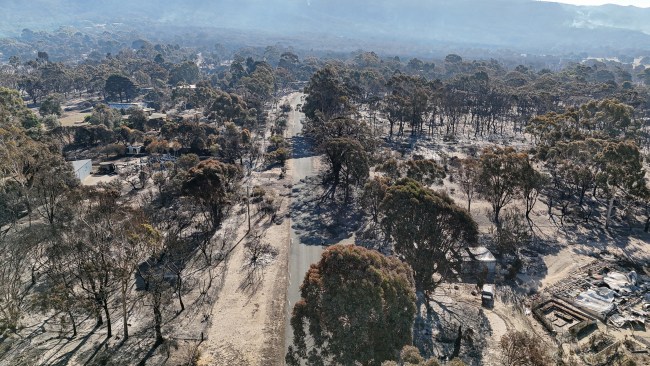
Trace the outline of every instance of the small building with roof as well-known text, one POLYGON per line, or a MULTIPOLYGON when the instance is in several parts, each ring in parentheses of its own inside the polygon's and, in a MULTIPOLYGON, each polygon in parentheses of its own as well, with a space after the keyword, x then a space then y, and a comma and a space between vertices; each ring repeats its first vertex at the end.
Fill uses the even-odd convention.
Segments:
POLYGON ((462 263, 461 264, 461 270, 463 274, 470 274, 477 275, 484 274, 488 276, 493 276, 496 269, 496 259, 492 253, 484 246, 480 246, 476 247, 466 247, 461 250, 462 263))

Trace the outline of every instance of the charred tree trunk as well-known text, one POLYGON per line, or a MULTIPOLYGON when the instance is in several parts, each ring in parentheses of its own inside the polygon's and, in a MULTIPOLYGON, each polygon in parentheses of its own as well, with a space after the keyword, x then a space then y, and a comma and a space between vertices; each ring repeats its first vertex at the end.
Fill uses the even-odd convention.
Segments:
POLYGON ((102 301, 102 307, 104 311, 106 319, 107 333, 107 338, 111 338, 112 336, 112 326, 111 322, 110 313, 108 306, 108 302, 106 298, 105 297, 102 301))
POLYGON ((611 219, 614 203, 614 194, 612 194, 608 201, 608 205, 607 209, 605 225, 605 229, 609 229, 611 221, 611 219))
POLYGON ((177 277, 176 288, 178 301, 181 308, 181 312, 185 310, 185 307, 182 298, 182 280, 180 272, 177 272, 177 277))
POLYGON ((122 301, 123 323, 123 333, 124 341, 126 341, 129 337, 128 324, 127 303, 126 292, 127 284, 123 281, 121 291, 122 289, 122 301))
POLYGON ((70 309, 67 312, 67 314, 70 319, 73 334, 72 334, 71 338, 75 338, 77 334, 77 328, 75 319, 70 309))
POLYGON ((95 299, 96 303, 95 310, 95 315, 97 320, 96 323, 96 327, 99 327, 103 325, 104 324, 102 315, 101 310, 101 303, 102 305, 101 299, 99 299, 96 295, 95 299))
MULTIPOLYGON (((156 346, 161 344, 165 341, 162 335, 162 324, 161 301, 161 293, 153 293, 153 305, 154 321, 155 339, 156 337, 155 344, 156 346)), ((156 291, 158 290, 153 290, 156 291)))

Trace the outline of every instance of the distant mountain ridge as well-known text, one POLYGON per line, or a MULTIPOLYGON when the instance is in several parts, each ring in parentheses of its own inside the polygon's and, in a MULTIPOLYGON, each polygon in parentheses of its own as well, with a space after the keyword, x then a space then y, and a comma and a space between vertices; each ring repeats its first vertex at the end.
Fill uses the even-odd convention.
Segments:
POLYGON ((398 1, 378 0, 221 0, 207 4, 202 0, 171 0, 165 1, 141 0, 109 0, 96 3, 80 0, 5 0, 0 15, 0 35, 18 35, 23 28, 52 30, 62 25, 87 26, 92 23, 119 22, 130 24, 153 22, 158 25, 218 27, 246 31, 266 32, 280 36, 313 37, 314 44, 318 44, 318 34, 368 42, 400 42, 423 46, 456 45, 466 47, 509 48, 532 52, 554 52, 634 49, 650 51, 650 9, 609 5, 605 6, 585 7, 529 0, 465 0, 445 1, 404 0, 398 1))

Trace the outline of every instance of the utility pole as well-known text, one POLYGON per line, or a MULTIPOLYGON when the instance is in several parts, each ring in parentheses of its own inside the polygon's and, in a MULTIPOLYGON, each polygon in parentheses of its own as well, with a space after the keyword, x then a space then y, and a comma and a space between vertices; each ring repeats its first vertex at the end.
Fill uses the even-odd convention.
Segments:
POLYGON ((250 178, 249 181, 247 183, 247 207, 248 225, 248 232, 252 231, 251 230, 251 226, 250 207, 250 178))

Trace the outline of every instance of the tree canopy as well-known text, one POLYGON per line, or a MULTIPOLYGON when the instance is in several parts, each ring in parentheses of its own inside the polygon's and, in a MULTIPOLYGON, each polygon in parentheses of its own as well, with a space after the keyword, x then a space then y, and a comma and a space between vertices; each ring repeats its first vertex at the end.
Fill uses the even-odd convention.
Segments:
POLYGON ((294 337, 294 346, 290 347, 287 356, 287 364, 298 365, 301 359, 309 365, 342 364, 380 365, 385 360, 395 359, 404 345, 410 344, 415 313, 415 294, 412 275, 409 267, 396 258, 384 256, 378 252, 355 246, 335 245, 326 249, 318 263, 312 265, 301 286, 301 300, 294 306, 291 321, 294 337), (307 347, 308 342, 313 342, 313 347, 307 347))
POLYGON ((222 222, 225 210, 234 204, 234 200, 237 193, 238 183, 242 176, 242 171, 240 167, 210 159, 202 162, 189 170, 187 179, 183 184, 183 192, 194 199, 206 208, 206 211, 213 226, 215 228, 222 222))
POLYGON ((307 95, 303 109, 306 116, 311 119, 319 119, 328 120, 334 117, 344 116, 349 112, 350 104, 348 91, 343 83, 337 70, 332 65, 319 70, 312 76, 308 85, 305 90, 307 95))
POLYGON ((349 199, 351 186, 362 186, 369 174, 369 164, 368 157, 362 146, 358 141, 348 138, 335 138, 325 141, 318 149, 324 153, 326 163, 330 167, 327 176, 326 174, 325 182, 330 185, 329 192, 333 198, 339 185, 343 187, 345 195, 345 201, 349 199))
POLYGON ((107 77, 104 89, 106 93, 109 100, 118 100, 121 102, 129 102, 135 97, 137 93, 137 89, 135 83, 128 77, 116 74, 114 74, 107 77))
POLYGON ((495 224, 499 227, 499 216, 503 207, 515 199, 520 190, 520 182, 522 175, 523 169, 527 166, 528 158, 527 154, 518 152, 511 148, 505 148, 496 147, 485 149, 482 154, 479 160, 480 168, 479 181, 481 182, 479 186, 479 194, 489 202, 492 208, 493 218, 495 224))
POLYGON ((440 280, 434 279, 434 274, 438 274, 442 279, 451 274, 450 270, 459 265, 460 251, 463 246, 470 246, 476 243, 478 232, 477 225, 467 211, 457 206, 449 196, 434 191, 409 178, 405 178, 388 188, 380 206, 381 218, 381 226, 385 234, 394 244, 395 252, 413 267, 416 286, 420 290, 432 290, 440 280))

